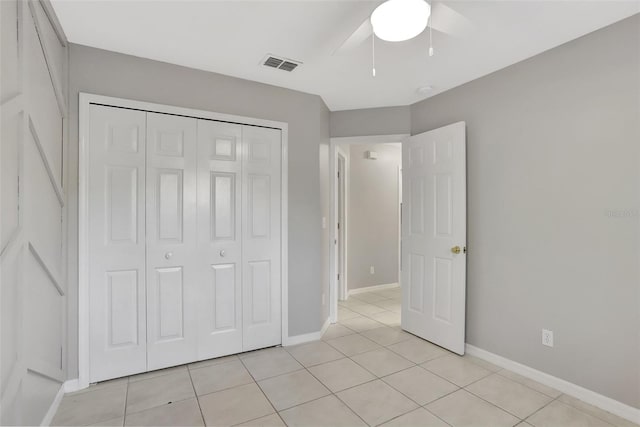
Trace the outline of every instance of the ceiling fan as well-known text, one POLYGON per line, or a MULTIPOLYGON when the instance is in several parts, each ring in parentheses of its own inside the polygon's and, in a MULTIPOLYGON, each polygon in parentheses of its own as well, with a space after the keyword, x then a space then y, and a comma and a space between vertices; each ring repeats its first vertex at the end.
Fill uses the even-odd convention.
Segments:
MULTIPOLYGON (((387 0, 377 6, 369 16, 333 51, 333 55, 339 55, 352 50, 362 44, 366 40, 373 35, 383 40, 395 42, 408 40, 420 34, 429 26, 429 28, 450 36, 461 36, 471 28, 471 23, 467 18, 442 2, 428 2, 424 0, 387 0)), ((429 54, 433 56, 433 47, 429 46, 429 54)))

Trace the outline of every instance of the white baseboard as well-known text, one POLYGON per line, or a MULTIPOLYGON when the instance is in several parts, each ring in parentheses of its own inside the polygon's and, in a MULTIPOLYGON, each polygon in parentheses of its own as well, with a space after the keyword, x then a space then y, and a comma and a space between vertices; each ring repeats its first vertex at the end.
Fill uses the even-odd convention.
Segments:
POLYGON ((348 291, 348 295, 350 296, 356 294, 372 291, 376 291, 395 288, 399 287, 399 283, 389 283, 391 284, 386 284, 376 285, 365 287, 350 289, 348 291))
POLYGON ((67 393, 78 391, 87 387, 81 387, 79 381, 79 379, 74 379, 70 380, 67 380, 64 384, 64 392, 67 393))
POLYGON ((301 344, 308 342, 320 340, 323 335, 329 326, 330 324, 330 318, 327 318, 324 323, 320 331, 288 337, 287 342, 282 344, 285 346, 291 346, 301 344))
POLYGON ((556 389, 561 392, 581 400, 594 406, 628 420, 632 422, 640 424, 640 410, 608 397, 570 382, 535 369, 479 348, 466 343, 466 353, 479 358, 548 386, 556 389))
POLYGON ((60 388, 57 393, 55 397, 43 419, 40 426, 50 426, 56 413, 63 398, 65 393, 64 384, 61 384, 60 388))

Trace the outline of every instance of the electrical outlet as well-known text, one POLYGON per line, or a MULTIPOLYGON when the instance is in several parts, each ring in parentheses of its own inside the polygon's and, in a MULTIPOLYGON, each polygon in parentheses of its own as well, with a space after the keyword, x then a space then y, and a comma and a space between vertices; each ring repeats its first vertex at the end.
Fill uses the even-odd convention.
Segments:
POLYGON ((375 274, 375 270, 374 266, 370 266, 370 274, 373 274, 371 275, 375 274))
POLYGON ((554 346, 553 335, 553 331, 544 329, 542 331, 542 344, 549 347, 553 347, 554 346))

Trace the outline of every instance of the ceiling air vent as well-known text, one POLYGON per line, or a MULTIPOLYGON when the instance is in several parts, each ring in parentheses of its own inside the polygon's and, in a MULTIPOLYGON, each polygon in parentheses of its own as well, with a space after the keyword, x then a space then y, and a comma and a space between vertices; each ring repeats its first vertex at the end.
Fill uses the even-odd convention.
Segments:
POLYGON ((278 57, 269 54, 263 59, 262 64, 267 67, 274 68, 290 72, 297 68, 303 62, 278 57))

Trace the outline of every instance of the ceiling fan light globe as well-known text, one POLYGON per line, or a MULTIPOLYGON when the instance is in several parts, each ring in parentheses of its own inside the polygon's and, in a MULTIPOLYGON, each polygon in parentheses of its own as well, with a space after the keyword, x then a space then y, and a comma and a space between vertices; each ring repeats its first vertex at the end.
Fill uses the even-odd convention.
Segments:
POLYGON ((388 0, 376 8, 371 16, 371 22, 375 36, 383 40, 393 42, 397 42, 409 40, 423 32, 427 25, 431 10, 429 4, 423 0, 388 0))

